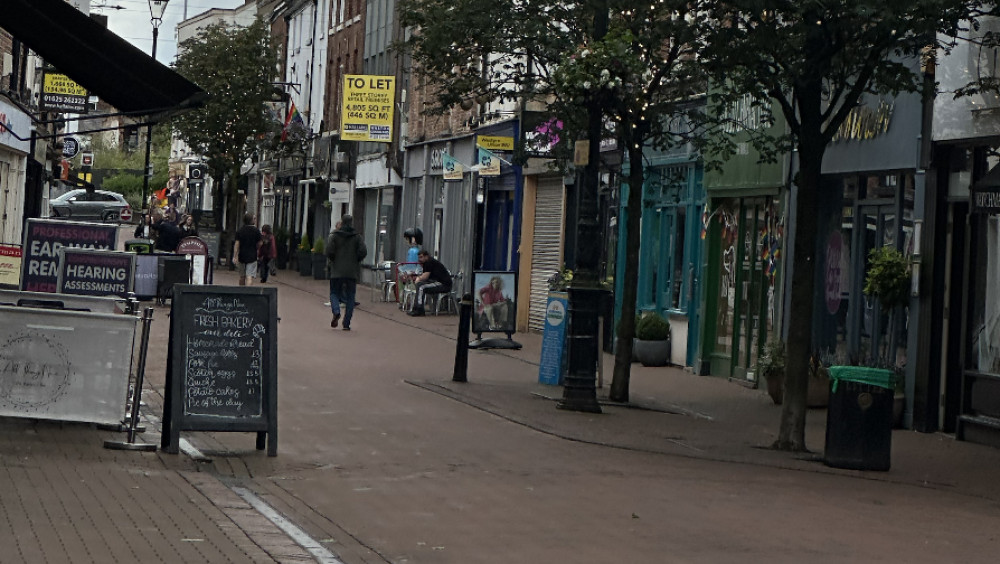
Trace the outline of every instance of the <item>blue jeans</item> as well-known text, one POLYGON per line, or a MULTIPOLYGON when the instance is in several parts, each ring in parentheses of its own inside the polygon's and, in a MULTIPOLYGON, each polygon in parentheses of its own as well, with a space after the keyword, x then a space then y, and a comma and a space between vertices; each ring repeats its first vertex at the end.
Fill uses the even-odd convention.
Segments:
POLYGON ((349 327, 353 314, 355 303, 357 280, 352 278, 331 278, 329 282, 330 290, 330 302, 333 315, 340 315, 340 302, 345 304, 343 320, 343 327, 349 327))

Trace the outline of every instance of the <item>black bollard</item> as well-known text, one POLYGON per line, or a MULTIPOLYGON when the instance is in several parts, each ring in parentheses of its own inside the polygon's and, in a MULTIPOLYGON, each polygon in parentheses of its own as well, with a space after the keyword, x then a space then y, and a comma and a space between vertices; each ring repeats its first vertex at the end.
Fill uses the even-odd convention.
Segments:
POLYGON ((461 299, 459 311, 459 328, 456 347, 456 351, 453 378, 453 382, 467 382, 468 356, 468 350, 473 298, 471 293, 466 293, 461 299))

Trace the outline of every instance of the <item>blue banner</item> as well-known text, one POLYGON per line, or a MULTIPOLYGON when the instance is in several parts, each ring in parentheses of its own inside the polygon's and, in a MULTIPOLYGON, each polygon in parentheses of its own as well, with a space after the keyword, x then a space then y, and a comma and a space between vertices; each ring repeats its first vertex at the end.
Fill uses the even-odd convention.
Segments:
POLYGON ((539 383, 550 385, 561 385, 563 381, 562 361, 564 357, 566 328, 568 321, 567 309, 568 303, 568 294, 564 292, 549 292, 545 320, 541 356, 539 368, 539 383))

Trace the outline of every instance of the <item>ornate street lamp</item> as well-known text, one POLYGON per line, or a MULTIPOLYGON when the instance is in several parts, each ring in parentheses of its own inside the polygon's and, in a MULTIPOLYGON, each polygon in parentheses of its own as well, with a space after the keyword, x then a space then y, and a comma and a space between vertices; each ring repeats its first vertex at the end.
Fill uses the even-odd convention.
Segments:
MULTIPOLYGON (((165 10, 169 0, 148 0, 151 14, 152 34, 152 51, 151 56, 155 60, 156 56, 158 33, 158 29, 161 24, 165 10)), ((147 126, 147 136, 145 150, 145 164, 143 182, 142 198, 140 209, 142 209, 149 204, 147 200, 150 180, 152 173, 150 162, 151 145, 152 125, 147 126)))

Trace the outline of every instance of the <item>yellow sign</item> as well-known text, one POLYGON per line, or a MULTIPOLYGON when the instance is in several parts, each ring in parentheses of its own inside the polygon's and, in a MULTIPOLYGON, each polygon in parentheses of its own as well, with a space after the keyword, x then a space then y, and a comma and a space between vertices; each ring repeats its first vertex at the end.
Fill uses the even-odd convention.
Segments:
POLYGON ((478 136, 477 142, 478 146, 491 151, 514 151, 514 141, 513 137, 505 136, 478 136))
POLYGON ((574 145, 574 166, 587 166, 589 163, 589 140, 577 140, 574 145))
POLYGON ((44 73, 44 83, 43 92, 47 94, 57 94, 67 96, 81 96, 85 97, 88 95, 87 90, 79 85, 64 74, 52 73, 44 73))
POLYGON ((369 141, 390 143, 392 139, 392 127, 394 116, 395 76, 359 75, 346 75, 342 103, 342 124, 341 139, 348 141, 369 141))

